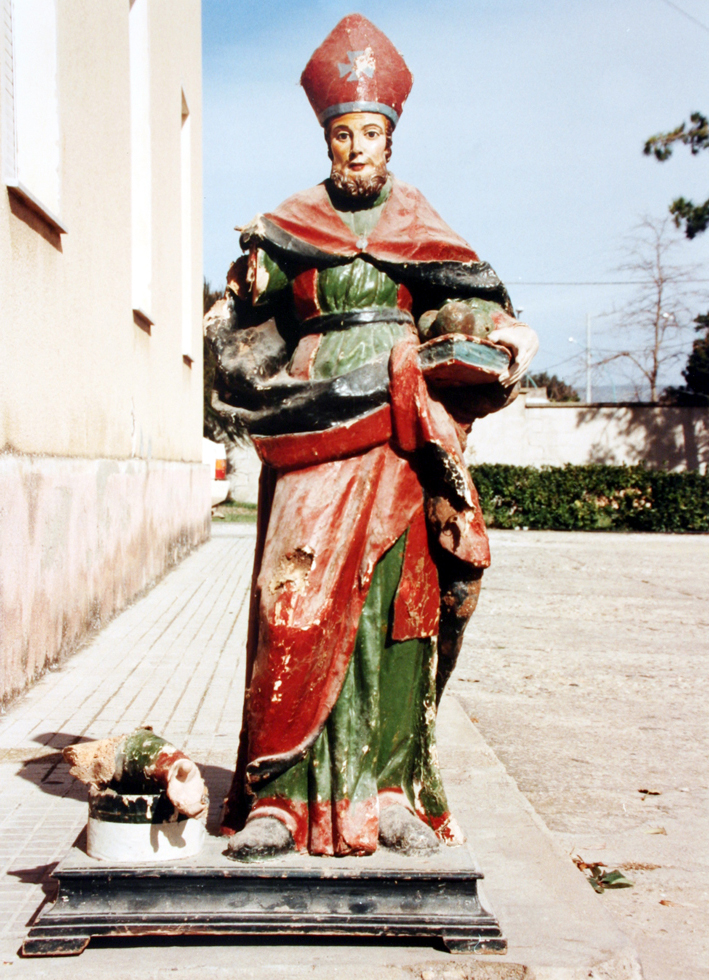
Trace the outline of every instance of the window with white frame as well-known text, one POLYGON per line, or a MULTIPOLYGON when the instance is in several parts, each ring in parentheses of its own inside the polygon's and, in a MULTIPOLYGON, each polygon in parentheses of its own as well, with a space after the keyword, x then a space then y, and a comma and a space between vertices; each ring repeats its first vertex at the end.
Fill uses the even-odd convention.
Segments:
POLYGON ((61 158, 59 104, 57 73, 57 15, 56 0, 0 0, 4 51, 2 86, 3 179, 6 185, 42 216, 59 232, 67 231, 61 219, 61 158))
POLYGON ((149 331, 152 321, 152 172, 150 98, 150 60, 148 6, 147 0, 131 0, 129 11, 130 108, 131 118, 131 212, 132 224, 131 247, 132 285, 132 304, 135 317, 140 326, 149 331))
POLYGON ((182 354, 186 362, 191 364, 193 359, 193 338, 192 306, 193 294, 192 271, 192 188, 191 165, 191 125, 188 104, 183 89, 182 94, 181 155, 181 246, 182 254, 181 267, 182 289, 182 354))

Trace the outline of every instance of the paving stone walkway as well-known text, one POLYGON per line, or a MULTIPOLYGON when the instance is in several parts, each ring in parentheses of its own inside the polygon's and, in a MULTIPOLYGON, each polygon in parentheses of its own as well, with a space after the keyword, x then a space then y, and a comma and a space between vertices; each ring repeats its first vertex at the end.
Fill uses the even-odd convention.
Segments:
POLYGON ((0 719, 0 937, 17 945, 26 933, 25 924, 52 885, 47 876, 86 823, 86 789, 70 776, 60 750, 80 738, 93 739, 129 731, 142 724, 149 724, 193 757, 210 761, 203 769, 212 791, 209 821, 214 828, 236 755, 243 697, 242 658, 246 635, 254 534, 252 526, 215 528, 213 540, 172 571, 150 593, 120 615, 62 667, 50 672, 0 719))

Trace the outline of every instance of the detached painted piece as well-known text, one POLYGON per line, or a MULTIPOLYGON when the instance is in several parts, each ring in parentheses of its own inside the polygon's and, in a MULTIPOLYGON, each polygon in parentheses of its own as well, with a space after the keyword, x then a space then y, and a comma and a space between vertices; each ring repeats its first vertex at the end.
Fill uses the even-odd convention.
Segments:
POLYGON ((538 345, 533 330, 515 320, 508 294, 493 270, 438 215, 419 192, 387 172, 392 136, 413 78, 393 44, 365 18, 354 14, 341 21, 310 60, 301 80, 325 132, 332 169, 329 179, 257 217, 241 231, 243 254, 229 270, 225 300, 208 320, 208 333, 218 360, 213 405, 245 422, 263 463, 247 661, 247 691, 239 759, 222 820, 232 858, 274 855, 293 849, 315 855, 368 855, 380 845, 413 855, 463 840, 448 806, 434 747, 436 706, 453 668, 491 556, 476 491, 462 457, 471 422, 510 403, 538 345))
POLYGON ((71 764, 71 774, 89 785, 89 813, 87 829, 87 854, 97 860, 126 862, 161 861, 197 855, 204 841, 204 821, 208 806, 208 793, 198 768, 192 760, 150 729, 141 728, 128 735, 70 746, 63 750, 64 759, 71 764))

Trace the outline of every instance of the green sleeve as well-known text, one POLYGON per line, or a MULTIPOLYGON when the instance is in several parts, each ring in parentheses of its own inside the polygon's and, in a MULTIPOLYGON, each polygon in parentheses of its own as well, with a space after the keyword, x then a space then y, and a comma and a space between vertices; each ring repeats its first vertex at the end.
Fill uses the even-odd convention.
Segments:
POLYGON ((258 249, 255 258, 255 287, 252 294, 254 305, 263 305, 271 301, 291 283, 288 276, 272 257, 262 249, 258 249))

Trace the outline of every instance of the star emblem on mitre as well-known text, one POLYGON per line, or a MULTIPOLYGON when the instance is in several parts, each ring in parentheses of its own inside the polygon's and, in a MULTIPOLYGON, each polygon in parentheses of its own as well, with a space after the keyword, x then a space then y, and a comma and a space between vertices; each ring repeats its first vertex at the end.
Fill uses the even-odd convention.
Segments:
POLYGON ((360 81, 364 75, 372 79, 376 66, 373 50, 368 46, 364 51, 347 51, 348 63, 338 63, 338 67, 341 78, 347 75, 347 81, 360 81))

